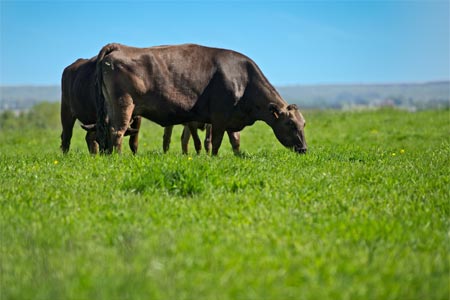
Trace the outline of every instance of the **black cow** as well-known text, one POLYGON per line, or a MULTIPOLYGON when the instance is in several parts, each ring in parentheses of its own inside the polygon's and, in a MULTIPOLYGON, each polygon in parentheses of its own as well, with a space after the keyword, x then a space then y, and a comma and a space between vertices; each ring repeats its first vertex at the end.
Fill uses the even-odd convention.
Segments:
POLYGON ((119 44, 108 44, 100 50, 97 62, 98 92, 99 102, 105 106, 103 115, 98 116, 97 126, 110 128, 99 130, 98 140, 105 149, 121 151, 122 140, 133 115, 140 115, 164 126, 186 123, 192 121, 212 124, 212 154, 217 155, 225 131, 237 132, 259 120, 266 122, 273 130, 281 144, 300 153, 306 153, 307 147, 304 132, 305 120, 296 106, 286 103, 252 60, 241 54, 233 51, 190 44, 173 46, 162 46, 147 48, 130 47, 119 44))
MULTIPOLYGON (((64 69, 61 82, 62 95, 61 102, 61 124, 62 122, 61 147, 63 153, 68 153, 74 125, 77 118, 83 124, 82 127, 87 130, 86 137, 86 142, 90 153, 94 154, 98 152, 99 148, 96 139, 95 127, 88 125, 95 124, 97 120, 96 105, 97 89, 95 84, 96 80, 96 72, 97 56, 90 59, 79 59, 64 69)), ((129 145, 133 153, 137 153, 138 143, 138 132, 142 118, 137 116, 132 119, 131 126, 132 130, 128 130, 127 134, 133 133, 130 137, 129 145)))

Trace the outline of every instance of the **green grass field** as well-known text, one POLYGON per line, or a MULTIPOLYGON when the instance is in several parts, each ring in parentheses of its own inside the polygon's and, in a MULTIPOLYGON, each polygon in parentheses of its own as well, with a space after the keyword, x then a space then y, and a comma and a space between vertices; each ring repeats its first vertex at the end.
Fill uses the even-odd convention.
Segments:
POLYGON ((234 157, 226 137, 217 158, 202 154, 181 156, 180 138, 181 126, 174 132, 170 153, 162 154, 162 128, 146 121, 141 131, 139 154, 133 157, 126 144, 123 155, 90 157, 86 149, 83 130, 76 128, 70 153, 64 157, 59 150, 59 125, 53 121, 41 129, 30 126, 0 130, 0 157, 1 299, 281 299, 449 299, 449 260, 450 114, 448 110, 411 113, 393 110, 361 112, 306 111, 309 154, 301 156, 284 149, 266 124, 258 123, 243 130, 241 139, 242 157, 234 157))

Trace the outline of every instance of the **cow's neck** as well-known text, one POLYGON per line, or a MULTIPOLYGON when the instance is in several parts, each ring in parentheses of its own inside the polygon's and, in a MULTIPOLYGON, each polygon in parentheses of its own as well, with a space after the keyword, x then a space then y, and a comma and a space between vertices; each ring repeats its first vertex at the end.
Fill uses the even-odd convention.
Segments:
POLYGON ((288 105, 281 97, 272 85, 265 80, 255 83, 255 96, 252 102, 255 108, 254 117, 258 120, 264 121, 271 127, 274 121, 273 113, 269 109, 269 104, 272 103, 276 104, 280 108, 284 108, 288 105))

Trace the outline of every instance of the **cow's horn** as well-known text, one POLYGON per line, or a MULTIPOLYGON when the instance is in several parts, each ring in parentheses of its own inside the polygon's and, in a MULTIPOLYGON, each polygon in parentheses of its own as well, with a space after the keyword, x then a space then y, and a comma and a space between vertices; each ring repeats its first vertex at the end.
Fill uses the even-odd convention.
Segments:
POLYGON ((96 130, 96 124, 91 124, 87 125, 81 124, 81 127, 85 130, 89 132, 92 132, 96 130))
POLYGON ((133 136, 138 134, 139 130, 137 129, 132 128, 128 128, 125 133, 124 135, 127 136, 133 136))

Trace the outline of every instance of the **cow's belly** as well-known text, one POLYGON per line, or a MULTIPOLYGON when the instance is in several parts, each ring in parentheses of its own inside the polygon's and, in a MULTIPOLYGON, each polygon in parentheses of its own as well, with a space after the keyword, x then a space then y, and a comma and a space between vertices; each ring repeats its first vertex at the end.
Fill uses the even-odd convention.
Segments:
POLYGON ((140 115, 163 126, 175 125, 185 123, 191 121, 197 121, 204 122, 204 117, 199 114, 197 109, 194 108, 198 102, 198 98, 193 98, 183 97, 183 95, 178 95, 169 98, 158 94, 149 94, 141 97, 134 97, 133 101, 135 105, 134 112, 135 115, 140 115))

